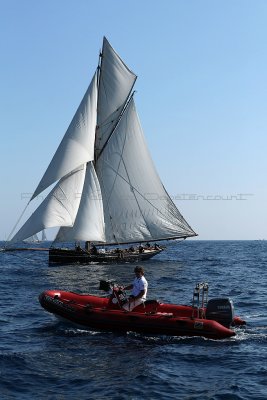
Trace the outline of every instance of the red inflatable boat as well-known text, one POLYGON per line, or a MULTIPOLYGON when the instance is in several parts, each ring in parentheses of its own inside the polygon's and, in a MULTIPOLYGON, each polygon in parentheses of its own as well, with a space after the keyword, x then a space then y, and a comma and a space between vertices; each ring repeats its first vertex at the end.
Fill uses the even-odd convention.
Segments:
POLYGON ((103 297, 86 294, 80 294, 58 290, 48 290, 39 295, 39 301, 43 308, 52 313, 67 320, 91 329, 111 331, 131 331, 148 334, 155 334, 177 336, 201 336, 214 339, 222 339, 236 335, 231 328, 237 325, 243 325, 246 323, 238 317, 234 317, 233 302, 228 298, 211 299, 207 302, 208 290, 208 285, 204 283, 196 285, 193 296, 193 302, 192 306, 184 305, 164 304, 156 300, 149 300, 135 308, 130 312, 123 309, 122 306, 125 301, 125 294, 121 288, 112 284, 108 281, 101 281, 100 288, 111 292, 108 296, 103 297))

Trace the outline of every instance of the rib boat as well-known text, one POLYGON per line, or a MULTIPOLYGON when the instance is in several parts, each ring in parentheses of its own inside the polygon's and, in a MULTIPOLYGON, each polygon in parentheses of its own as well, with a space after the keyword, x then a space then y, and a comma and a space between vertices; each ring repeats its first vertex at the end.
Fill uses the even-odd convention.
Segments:
POLYGON ((39 299, 41 306, 49 312, 68 321, 89 329, 111 331, 126 332, 131 331, 143 334, 178 336, 200 336, 212 339, 223 339, 235 336, 234 327, 244 325, 245 321, 234 315, 234 309, 232 300, 228 298, 217 298, 208 300, 208 283, 197 284, 194 290, 192 305, 179 305, 162 303, 157 300, 148 300, 130 311, 124 308, 126 297, 124 289, 107 281, 101 281, 99 287, 110 294, 103 296, 98 296, 87 294, 81 294, 59 290, 47 290, 40 294, 39 299))

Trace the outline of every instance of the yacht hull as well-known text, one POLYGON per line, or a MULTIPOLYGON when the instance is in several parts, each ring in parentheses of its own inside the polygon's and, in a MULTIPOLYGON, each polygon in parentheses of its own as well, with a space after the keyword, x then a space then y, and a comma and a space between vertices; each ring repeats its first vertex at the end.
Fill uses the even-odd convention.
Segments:
POLYGON ((67 264, 78 263, 112 263, 137 262, 144 261, 151 258, 160 253, 164 249, 150 250, 146 250, 142 253, 136 252, 121 252, 117 253, 113 251, 114 252, 97 253, 99 254, 94 255, 84 250, 66 249, 55 249, 51 248, 53 249, 49 249, 49 263, 67 264))

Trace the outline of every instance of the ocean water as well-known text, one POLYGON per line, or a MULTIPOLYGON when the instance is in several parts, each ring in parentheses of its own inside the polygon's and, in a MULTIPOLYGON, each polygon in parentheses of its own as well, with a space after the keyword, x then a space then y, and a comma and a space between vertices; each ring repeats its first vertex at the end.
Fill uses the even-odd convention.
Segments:
POLYGON ((209 282, 209 298, 229 296, 234 302, 235 312, 247 321, 246 328, 238 329, 236 337, 219 341, 196 337, 183 338, 147 336, 130 332, 126 334, 89 331, 61 322, 41 308, 38 301, 38 294, 46 289, 61 289, 94 294, 98 293, 99 280, 109 278, 123 284, 131 283, 134 277, 132 264, 110 265, 98 265, 48 266, 47 254, 42 252, 0 253, 0 291, 1 295, 0 334, 0 399, 93 400, 186 399, 236 400, 241 399, 265 400, 267 396, 267 319, 265 310, 267 298, 267 241, 192 241, 170 243, 162 254, 143 264, 149 284, 148 297, 174 303, 190 304, 195 283, 209 282))

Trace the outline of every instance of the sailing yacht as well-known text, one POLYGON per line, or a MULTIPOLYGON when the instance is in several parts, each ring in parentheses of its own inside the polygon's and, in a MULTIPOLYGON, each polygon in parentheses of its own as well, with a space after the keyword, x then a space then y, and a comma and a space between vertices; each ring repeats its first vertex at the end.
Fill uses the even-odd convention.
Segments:
POLYGON ((49 250, 49 262, 87 262, 94 261, 103 262, 141 260, 152 257, 162 251, 162 247, 153 244, 156 242, 173 239, 183 239, 197 235, 179 211, 166 191, 155 168, 147 147, 136 109, 133 89, 137 76, 131 71, 104 37, 98 65, 90 84, 57 150, 33 195, 30 202, 51 185, 54 185, 49 194, 12 238, 11 242, 18 242, 48 228, 59 227, 53 245, 49 250), (85 242, 85 248, 80 246, 80 242, 85 242), (73 245, 67 248, 66 243, 73 245))

